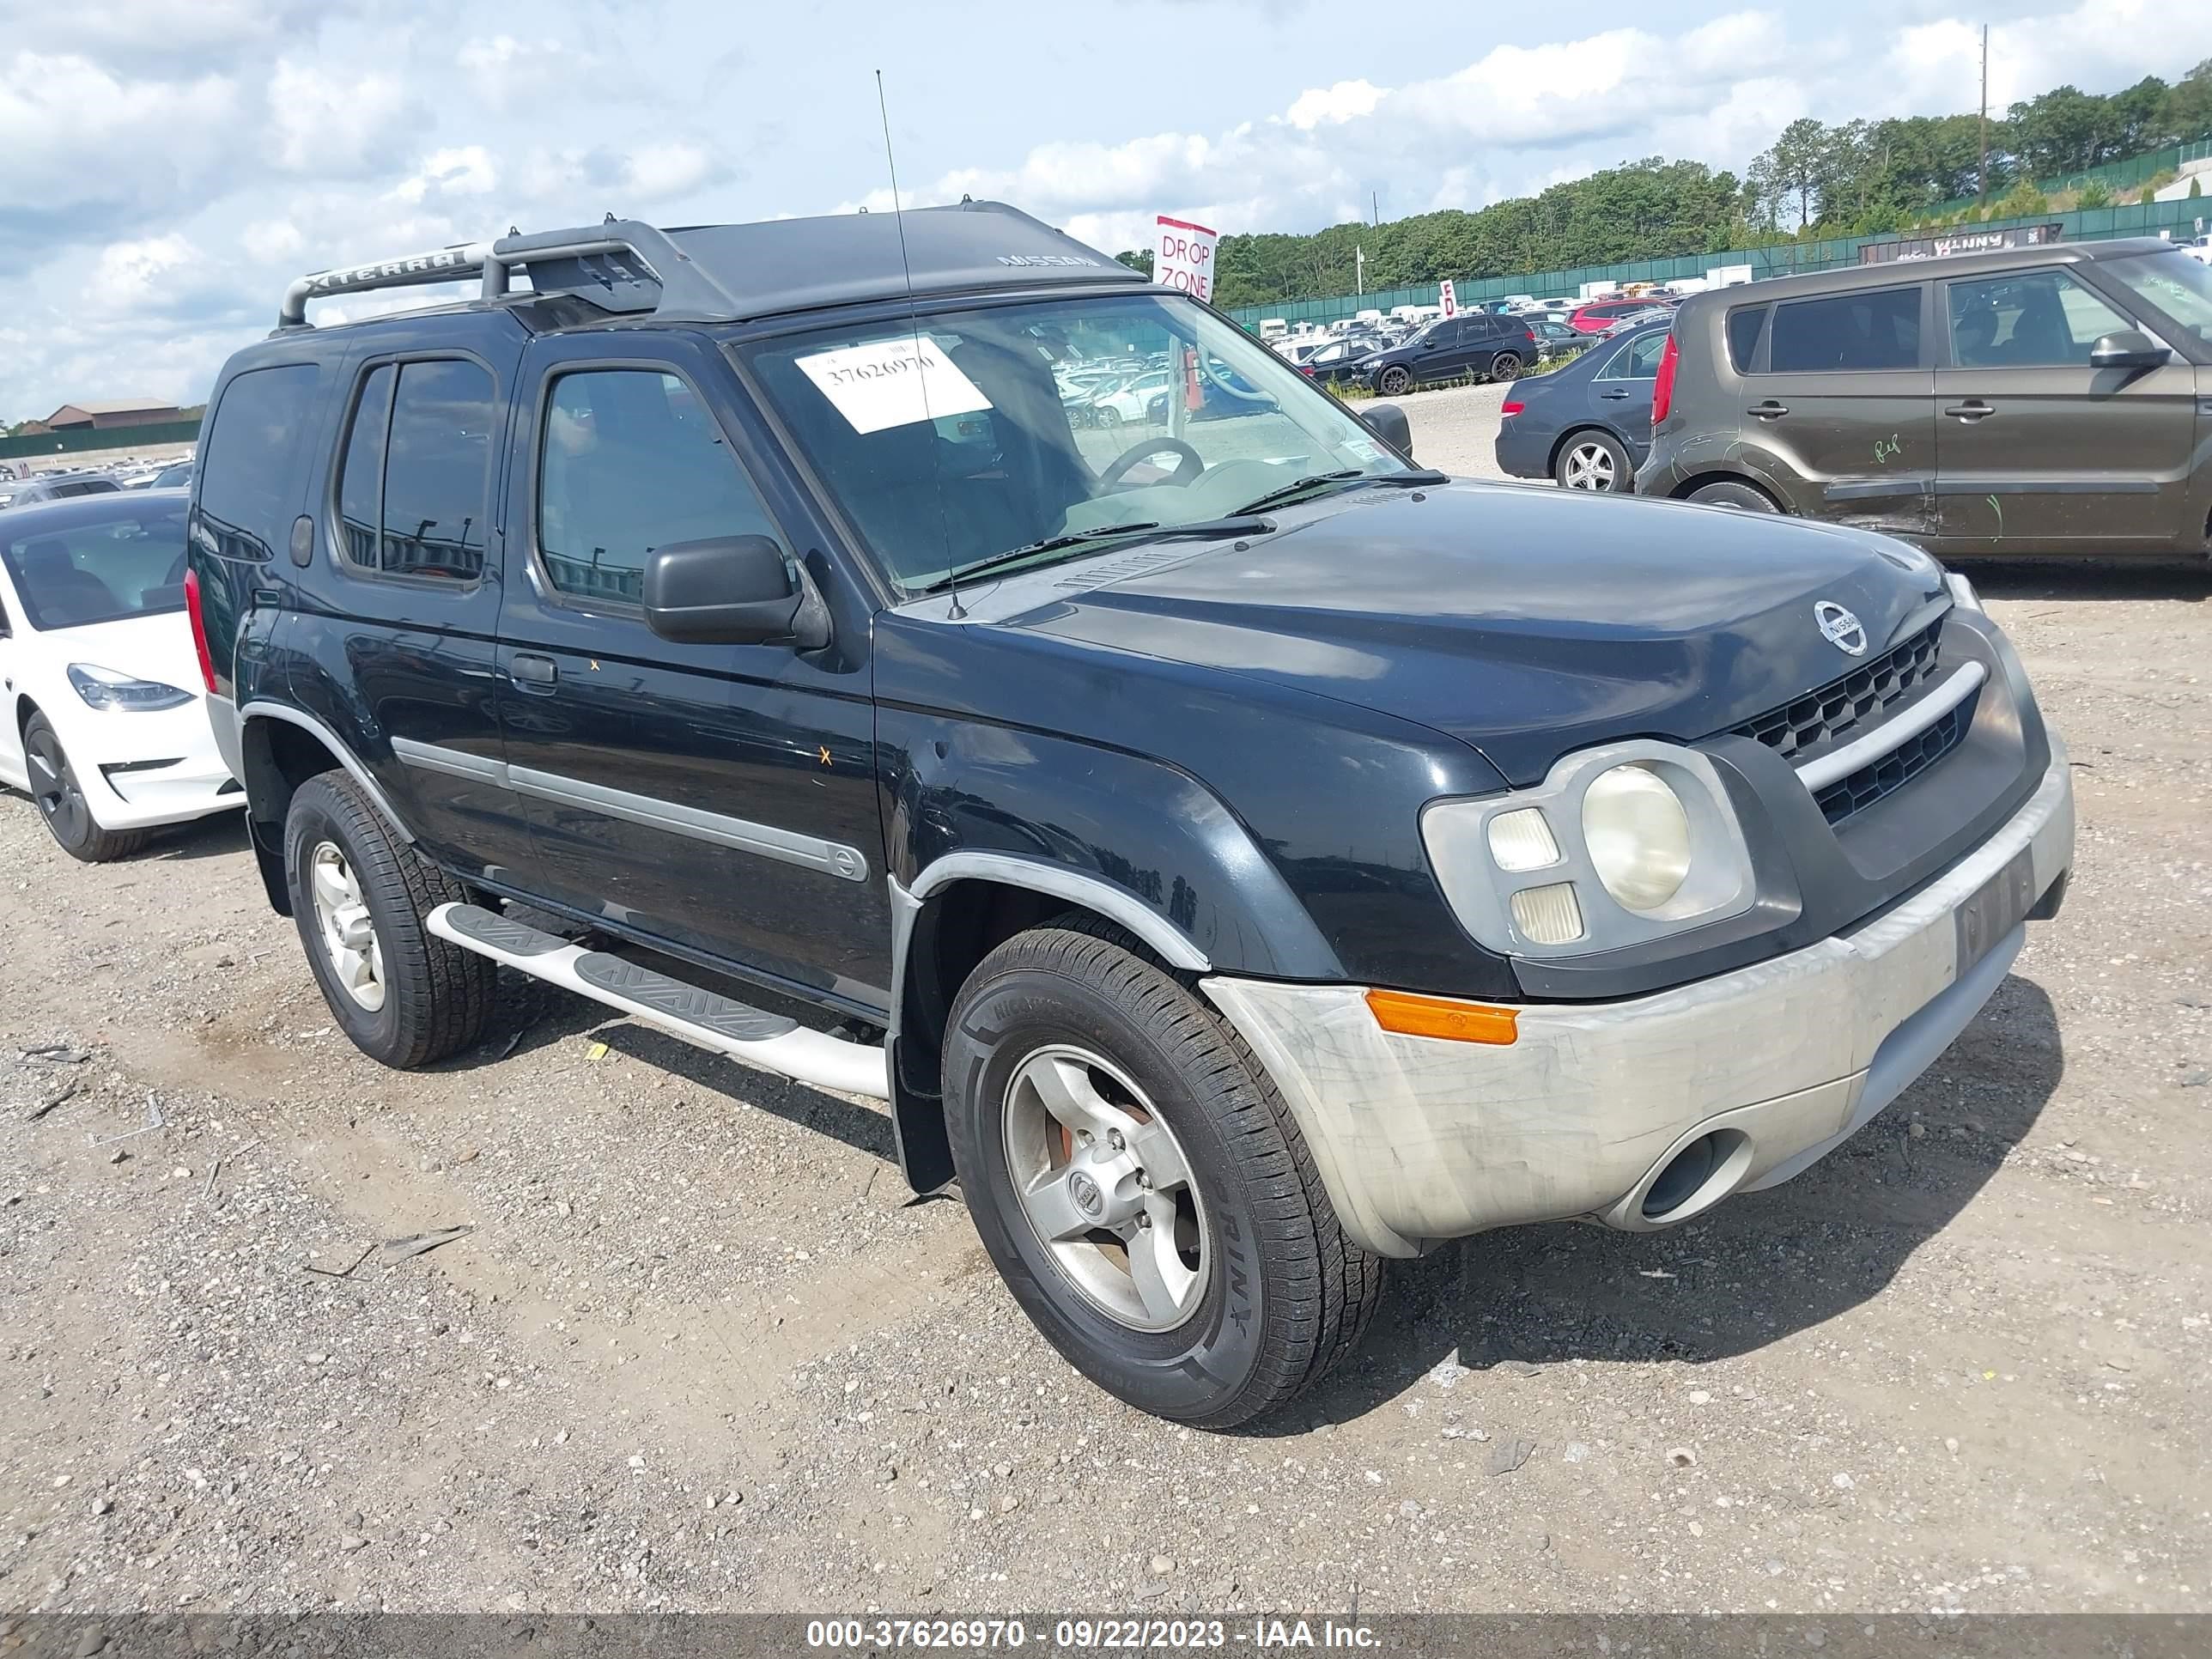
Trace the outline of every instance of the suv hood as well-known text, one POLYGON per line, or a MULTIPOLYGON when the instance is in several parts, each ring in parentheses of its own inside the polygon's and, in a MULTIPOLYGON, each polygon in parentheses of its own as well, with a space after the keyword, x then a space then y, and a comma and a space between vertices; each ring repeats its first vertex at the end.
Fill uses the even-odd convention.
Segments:
POLYGON ((1008 618, 1004 625, 1258 678, 1367 707, 1446 732, 1474 746, 1514 784, 1538 781, 1559 755, 1593 743, 1642 735, 1692 741, 1740 723, 1842 675, 1881 652, 1944 604, 1939 567, 1916 551, 1869 533, 1735 511, 1510 486, 1449 484, 1423 493, 1373 492, 1325 502, 1323 513, 1243 549, 1224 543, 1085 591, 1062 578, 1054 603, 1008 618), (1842 604, 1861 620, 1869 641, 1865 656, 1850 656, 1823 636, 1813 611, 1821 599, 1842 604))

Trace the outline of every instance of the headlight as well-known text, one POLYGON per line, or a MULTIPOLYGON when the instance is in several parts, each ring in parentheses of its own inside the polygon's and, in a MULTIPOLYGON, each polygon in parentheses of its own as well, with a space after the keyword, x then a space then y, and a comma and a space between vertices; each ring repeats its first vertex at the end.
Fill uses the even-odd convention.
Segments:
POLYGON ((1563 958, 1632 946, 1744 913, 1758 897, 1750 855, 1720 772, 1701 751, 1657 740, 1635 739, 1582 751, 1560 759, 1540 785, 1492 798, 1431 802, 1421 816, 1422 834, 1431 866, 1461 924, 1484 945, 1505 955, 1563 958))
POLYGON ((192 702, 193 693, 164 684, 140 679, 93 665, 72 663, 66 670, 68 678, 82 699, 91 708, 105 711, 150 712, 176 708, 192 702))
POLYGON ((1690 871, 1692 853, 1689 820, 1680 799, 1657 773, 1641 764, 1631 763, 1611 768, 1590 781, 1583 796, 1582 819, 1585 846, 1601 883, 1617 902, 1630 910, 1648 913, 1662 906, 1680 890, 1690 871))
POLYGON ((1957 571, 1946 572, 1945 584, 1955 604, 1962 609, 1976 612, 1983 612, 1984 608, 1975 588, 1968 579, 1957 571))

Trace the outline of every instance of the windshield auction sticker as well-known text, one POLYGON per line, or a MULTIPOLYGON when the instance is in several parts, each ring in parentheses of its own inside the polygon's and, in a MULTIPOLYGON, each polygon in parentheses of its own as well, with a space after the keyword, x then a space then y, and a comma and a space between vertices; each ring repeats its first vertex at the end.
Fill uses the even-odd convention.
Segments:
POLYGON ((989 410, 994 407, 978 386, 926 335, 910 334, 798 358, 797 364, 858 433, 866 434, 929 420, 989 410))

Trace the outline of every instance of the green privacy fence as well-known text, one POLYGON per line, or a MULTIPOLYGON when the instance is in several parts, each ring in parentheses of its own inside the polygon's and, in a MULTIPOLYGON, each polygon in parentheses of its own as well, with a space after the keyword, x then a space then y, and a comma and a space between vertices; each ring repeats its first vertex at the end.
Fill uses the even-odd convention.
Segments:
MULTIPOLYGON (((2198 143, 2169 147, 2114 162, 2034 181, 2036 189, 2046 196, 2078 191, 2091 182, 2100 183, 2116 195, 2137 190, 2161 173, 2177 173, 2184 163, 2212 155, 2212 143, 2198 143)), ((1964 198, 1913 210, 1916 216, 1937 218, 1949 216, 1978 205, 1979 198, 1964 198)))
POLYGON ((201 422, 193 420, 176 422, 154 423, 102 429, 73 429, 21 437, 0 438, 0 459, 46 457, 102 450, 139 449, 160 445, 197 442, 201 422))
MULTIPOLYGON (((1485 278, 1455 279, 1455 294, 1462 307, 1522 292, 1545 297, 1577 295, 1587 283, 1662 283, 1703 276, 1710 268, 1748 264, 1754 280, 1858 264, 1861 247, 1870 242, 1899 240, 1894 234, 1776 245, 1769 247, 1485 278)), ((2168 233, 2177 240, 2194 235, 2199 215, 2212 224, 2212 198, 2040 215, 1975 224, 1977 232, 2055 221, 2063 225, 2065 240, 2090 240, 2168 233)), ((1436 283, 1370 292, 1237 309, 1229 314, 1247 329, 1255 329, 1262 318, 1323 324, 1370 308, 1387 312, 1399 305, 1436 305, 1439 293, 1436 283)))

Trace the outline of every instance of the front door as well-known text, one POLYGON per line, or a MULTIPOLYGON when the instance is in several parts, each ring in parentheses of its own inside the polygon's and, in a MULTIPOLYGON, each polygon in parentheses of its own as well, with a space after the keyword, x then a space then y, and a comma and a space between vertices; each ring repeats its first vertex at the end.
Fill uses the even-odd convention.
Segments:
POLYGON ((508 782, 535 826, 532 890, 643 938, 878 1013, 888 1008, 890 926, 863 629, 805 656, 784 645, 679 645, 652 634, 641 612, 643 562, 653 547, 713 538, 765 534, 796 554, 811 550, 801 507, 764 499, 733 372, 704 342, 664 335, 651 341, 651 356, 609 361, 606 339, 544 337, 529 349, 523 394, 532 425, 518 437, 509 493, 518 505, 518 568, 501 623, 501 659, 508 782))
POLYGON ((1926 540, 1936 532, 1935 486, 1937 464, 1934 410, 1934 370, 1927 349, 1927 283, 1910 283, 1778 304, 1753 372, 1741 378, 1745 400, 1737 417, 1742 441, 1785 483, 1791 508, 1808 515, 1926 540))
POLYGON ((1948 364, 1937 370, 1938 461, 1944 552, 2057 550, 2171 547, 2185 529, 2190 549, 2201 545, 2202 517, 2189 507, 2197 417, 2197 368, 2176 356, 2156 368, 2094 368, 2088 361, 2094 341, 2106 335, 2142 326, 2075 273, 2051 267, 1945 283, 1948 364))

